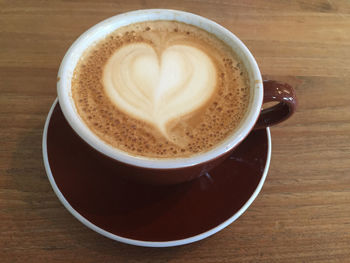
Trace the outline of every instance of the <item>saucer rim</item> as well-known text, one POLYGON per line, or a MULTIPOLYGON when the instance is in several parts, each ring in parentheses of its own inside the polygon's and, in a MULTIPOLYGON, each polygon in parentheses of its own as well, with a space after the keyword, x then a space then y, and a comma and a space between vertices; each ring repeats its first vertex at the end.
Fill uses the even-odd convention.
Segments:
POLYGON ((256 198, 260 192, 267 176, 270 164, 272 147, 270 130, 267 126, 266 130, 268 143, 267 157, 263 174, 256 188, 251 196, 241 208, 229 218, 215 227, 207 231, 188 238, 168 241, 147 241, 132 239, 116 235, 105 230, 92 223, 73 208, 63 195, 56 183, 51 170, 48 158, 47 145, 47 133, 52 114, 58 102, 58 98, 56 98, 51 107, 47 116, 43 132, 42 147, 42 151, 45 170, 50 183, 56 195, 65 208, 79 221, 92 230, 104 236, 113 240, 132 245, 146 247, 171 247, 183 245, 202 240, 220 231, 232 223, 242 215, 248 208, 256 198))

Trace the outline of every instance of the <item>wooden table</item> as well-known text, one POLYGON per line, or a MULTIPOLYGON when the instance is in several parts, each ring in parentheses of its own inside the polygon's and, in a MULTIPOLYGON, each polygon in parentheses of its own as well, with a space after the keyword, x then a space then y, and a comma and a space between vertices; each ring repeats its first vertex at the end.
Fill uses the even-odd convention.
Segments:
POLYGON ((349 0, 335 1, 328 0, 308 1, 226 1, 222 0, 182 1, 129 0, 125 1, 10 1, 2 0, 0 6, 0 262, 277 262, 350 262, 350 4, 349 0), (261 194, 243 216, 224 230, 205 240, 181 247, 158 249, 135 247, 112 241, 88 229, 75 219, 61 204, 52 190, 44 171, 41 152, 42 131, 47 113, 56 96, 56 75, 61 60, 72 42, 89 27, 106 18, 119 13, 142 8, 172 8, 193 12, 214 20, 226 27, 242 39, 255 56, 265 77, 288 82, 295 86, 299 100, 299 108, 294 117, 284 124, 271 129, 273 144, 271 167, 261 194))

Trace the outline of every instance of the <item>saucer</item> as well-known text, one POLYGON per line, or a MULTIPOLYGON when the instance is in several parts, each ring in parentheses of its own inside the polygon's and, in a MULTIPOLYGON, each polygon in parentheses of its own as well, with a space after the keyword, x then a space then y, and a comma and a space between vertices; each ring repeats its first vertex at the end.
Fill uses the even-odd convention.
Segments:
POLYGON ((52 187, 59 199, 69 212, 85 225, 91 229, 111 239, 134 245, 153 247, 165 247, 181 245, 201 240, 223 229, 237 219, 250 205, 260 192, 268 171, 271 154, 271 140, 269 128, 251 132, 248 136, 236 149, 229 158, 219 166, 213 169, 210 173, 190 182, 167 186, 153 186, 134 183, 122 180, 119 176, 110 173, 109 167, 116 162, 107 162, 103 155, 92 149, 76 135, 65 119, 56 98, 51 108, 46 121, 43 136, 43 156, 46 172, 52 187), (100 162, 101 158, 105 161, 100 162))

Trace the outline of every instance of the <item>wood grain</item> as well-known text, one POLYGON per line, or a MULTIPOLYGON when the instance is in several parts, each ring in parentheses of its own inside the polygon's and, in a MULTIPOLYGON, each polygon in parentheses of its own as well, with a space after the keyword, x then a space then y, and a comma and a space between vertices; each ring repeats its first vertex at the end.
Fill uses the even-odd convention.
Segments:
POLYGON ((228 1, 224 0, 162 1, 145 0, 111 1, 9 1, 1 0, 0 5, 0 262, 350 262, 350 2, 346 0, 284 1, 228 1), (119 13, 142 8, 172 8, 193 12, 217 21, 240 37, 256 57, 265 78, 287 81, 295 86, 299 100, 299 109, 295 116, 287 122, 272 129, 273 147, 271 167, 267 180, 260 195, 244 215, 226 229, 203 241, 182 247, 159 249, 133 247, 108 240, 88 229, 71 216, 58 201, 49 184, 42 164, 41 145, 42 130, 47 113, 56 96, 55 84, 58 67, 66 51, 75 39, 89 27, 106 18, 119 13))

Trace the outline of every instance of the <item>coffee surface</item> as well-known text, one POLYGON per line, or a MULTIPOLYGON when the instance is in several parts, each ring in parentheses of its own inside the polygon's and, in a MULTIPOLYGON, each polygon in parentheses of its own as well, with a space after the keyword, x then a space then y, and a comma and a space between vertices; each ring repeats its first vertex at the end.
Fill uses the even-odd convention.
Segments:
POLYGON ((149 21, 120 28, 87 50, 81 58, 74 71, 72 82, 72 95, 79 114, 88 127, 101 139, 114 147, 133 155, 154 158, 188 157, 211 149, 233 132, 241 120, 248 106, 249 94, 249 85, 244 68, 240 64, 231 48, 211 34, 197 27, 174 21, 149 21))

